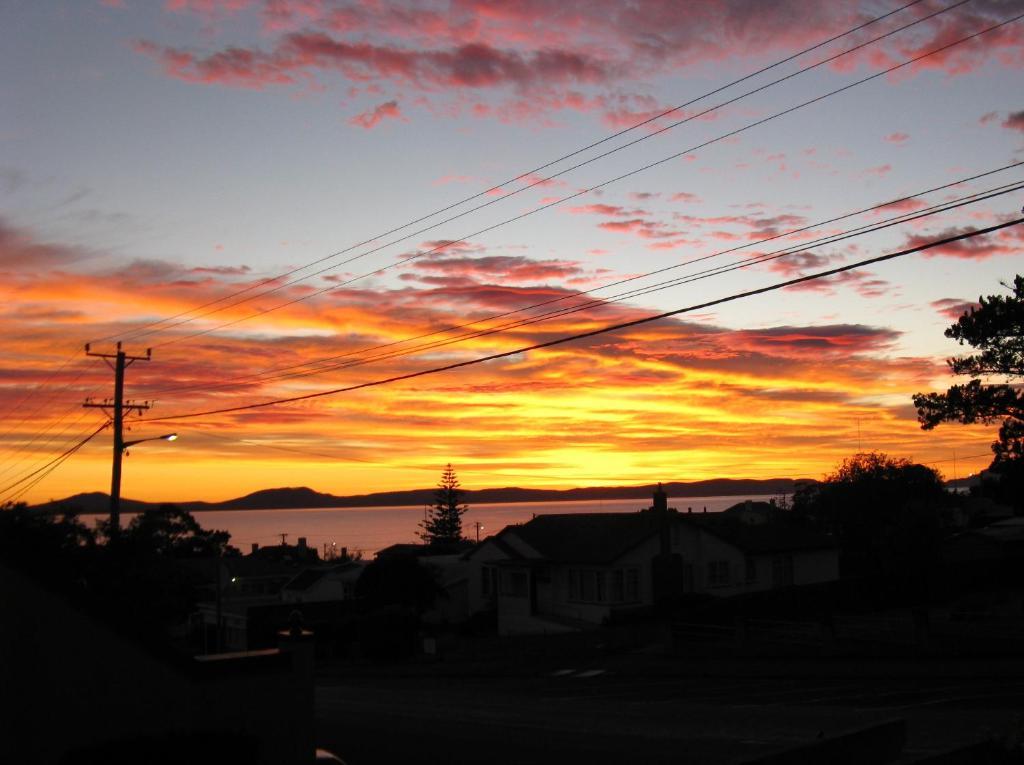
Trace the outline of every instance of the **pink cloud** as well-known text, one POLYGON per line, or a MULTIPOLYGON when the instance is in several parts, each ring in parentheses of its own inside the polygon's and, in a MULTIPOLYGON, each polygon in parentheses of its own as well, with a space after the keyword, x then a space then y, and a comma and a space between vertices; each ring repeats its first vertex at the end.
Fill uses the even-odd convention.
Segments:
POLYGON ((355 116, 349 120, 349 124, 361 127, 365 129, 371 129, 375 127, 382 121, 389 118, 403 120, 405 119, 401 112, 397 101, 392 100, 378 105, 371 110, 355 116))
MULTIPOLYGON (((1005 255, 1018 255, 1024 242, 1024 236, 1016 229, 1006 229, 979 237, 965 239, 939 247, 926 250, 921 253, 927 257, 951 257, 963 259, 986 259, 990 257, 1005 255)), ((912 248, 936 240, 968 233, 976 229, 968 227, 959 228, 955 227, 931 234, 910 236, 904 244, 904 248, 912 248)))
POLYGON ((604 64, 581 53, 544 49, 525 54, 481 44, 468 44, 447 50, 411 50, 394 46, 344 42, 320 31, 285 34, 270 53, 259 50, 231 47, 207 56, 199 56, 185 50, 162 47, 146 41, 137 42, 134 49, 159 61, 168 75, 187 81, 257 88, 296 82, 297 75, 316 70, 338 70, 351 80, 359 82, 381 79, 395 83, 422 87, 475 88, 509 85, 525 88, 536 83, 569 82, 601 82, 607 78, 604 64))
MULTIPOLYGON (((432 94, 470 89, 502 89, 497 99, 461 101, 458 95, 434 106, 438 114, 473 114, 480 117, 547 124, 558 110, 599 113, 607 124, 625 128, 666 108, 648 93, 659 76, 676 76, 687 67, 731 60, 739 53, 755 50, 764 55, 793 51, 864 20, 865 10, 857 4, 808 4, 802 0, 744 4, 741 13, 713 2, 690 6, 684 15, 672 2, 621 3, 616 0, 595 0, 591 3, 533 0, 515 5, 487 0, 455 0, 444 7, 387 2, 341 4, 314 0, 171 0, 166 7, 177 13, 195 13, 205 21, 251 12, 262 25, 265 44, 235 44, 201 53, 191 46, 165 47, 149 40, 136 43, 135 50, 159 62, 167 75, 191 82, 257 89, 311 84, 322 74, 339 73, 361 89, 381 91, 381 84, 408 87, 432 94)), ((993 22, 1000 14, 996 4, 987 3, 940 18, 847 59, 836 68, 878 68, 945 43, 993 22)), ((917 64, 913 70, 937 69, 960 75, 993 58, 1008 68, 1024 65, 1024 34, 1011 25, 917 64)))
POLYGON ((620 216, 634 213, 620 206, 597 203, 567 208, 567 211, 573 214, 594 214, 608 216, 620 216))
POLYGON ((431 184, 436 186, 445 185, 453 183, 468 183, 474 180, 472 177, 467 175, 451 174, 446 174, 434 180, 431 184))
POLYGON ((807 272, 825 268, 842 257, 834 255, 821 255, 810 252, 797 252, 768 262, 768 269, 790 278, 805 274, 807 272))
POLYGON ((911 212, 928 206, 923 202, 915 198, 909 198, 892 202, 877 209, 874 213, 879 215, 897 212, 911 212))
POLYGON ((887 142, 900 145, 908 141, 910 137, 909 134, 901 132, 895 132, 888 135, 883 139, 887 142))
POLYGON ((730 343, 740 349, 812 358, 821 354, 832 355, 847 355, 881 351, 889 347, 899 338, 900 333, 894 330, 877 328, 860 325, 848 325, 844 324, 815 327, 777 327, 761 330, 738 331, 730 333, 730 343))
POLYGON ((437 256, 417 260, 413 268, 419 273, 405 274, 403 278, 437 285, 469 285, 477 282, 481 279, 508 284, 512 283, 535 284, 550 280, 562 280, 581 277, 584 273, 577 262, 558 260, 535 260, 521 256, 450 257, 437 256))
POLYGON ((872 278, 870 272, 860 271, 848 271, 831 276, 812 280, 788 287, 787 290, 796 291, 818 292, 825 294, 834 294, 837 287, 849 287, 865 298, 881 297, 892 294, 892 286, 887 282, 883 280, 872 278))
POLYGON ((700 203, 702 200, 698 195, 687 192, 676 192, 670 196, 670 201, 674 202, 695 203, 700 203))
POLYGON ((1000 125, 1005 128, 1024 132, 1024 110, 1016 112, 1010 113, 1000 125))
POLYGON ((979 307, 977 303, 954 298, 945 298, 930 302, 930 305, 941 315, 953 321, 955 321, 971 309, 979 307))
POLYGON ((609 231, 632 234, 645 239, 654 239, 678 236, 681 232, 669 229, 662 222, 639 218, 633 218, 628 220, 616 221, 607 221, 598 224, 599 228, 609 231))
POLYGON ((885 164, 865 169, 863 172, 864 175, 871 175, 881 177, 891 172, 892 168, 891 164, 885 164))
POLYGON ((89 255, 80 249, 61 244, 50 244, 36 241, 28 231, 10 226, 0 216, 0 273, 14 273, 25 270, 34 271, 42 269, 58 269, 67 267, 85 258, 89 255))

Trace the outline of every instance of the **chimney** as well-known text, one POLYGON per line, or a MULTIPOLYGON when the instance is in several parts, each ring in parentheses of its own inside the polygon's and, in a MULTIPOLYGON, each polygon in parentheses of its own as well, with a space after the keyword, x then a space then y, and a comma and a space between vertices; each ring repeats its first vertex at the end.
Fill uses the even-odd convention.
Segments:
POLYGON ((251 554, 254 554, 258 552, 259 548, 259 543, 255 542, 254 541, 251 545, 251 554))
POLYGON ((349 556, 348 557, 348 552, 347 547, 342 546, 341 551, 341 557, 343 560, 347 560, 349 556))
POLYGON ((667 497, 660 482, 653 494, 653 505, 651 509, 657 521, 659 534, 659 547, 661 555, 668 555, 671 553, 670 530, 670 523, 667 502, 667 497))
POLYGON ((656 511, 667 512, 667 495, 663 490, 660 481, 653 495, 653 509, 656 511))
POLYGON ((307 541, 306 537, 299 537, 298 540, 298 547, 304 549, 307 547, 307 541))

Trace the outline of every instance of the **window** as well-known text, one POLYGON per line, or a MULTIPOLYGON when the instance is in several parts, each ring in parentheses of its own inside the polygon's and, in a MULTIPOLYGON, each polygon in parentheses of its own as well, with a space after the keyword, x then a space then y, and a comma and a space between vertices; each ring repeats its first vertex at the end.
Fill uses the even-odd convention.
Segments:
POLYGON ((627 603, 639 601, 639 569, 634 567, 613 569, 608 571, 592 569, 568 569, 568 600, 575 601, 597 603, 627 603))
POLYGON ((624 571, 621 569, 614 569, 610 574, 610 600, 613 602, 622 602, 624 599, 624 571))
POLYGON ((503 594, 512 597, 527 597, 529 588, 528 575, 526 571, 504 571, 503 582, 503 594))
POLYGON ((491 573, 489 567, 485 566, 481 568, 481 595, 488 598, 492 593, 491 586, 491 573))
POLYGON ((755 558, 750 557, 746 557, 746 581, 748 584, 756 581, 757 577, 757 571, 755 558))
POLYGON ((710 561, 707 568, 708 572, 708 587, 718 587, 727 586, 730 582, 729 561, 723 560, 710 561))
POLYGON ((581 574, 581 586, 580 599, 584 601, 591 602, 595 601, 596 591, 595 572, 590 570, 584 570, 580 572, 581 574))
POLYGON ((635 602, 639 600, 639 570, 636 568, 628 568, 624 570, 624 602, 635 602))
POLYGON ((777 555, 772 560, 772 584, 776 587, 783 587, 793 585, 793 559, 791 555, 777 555))

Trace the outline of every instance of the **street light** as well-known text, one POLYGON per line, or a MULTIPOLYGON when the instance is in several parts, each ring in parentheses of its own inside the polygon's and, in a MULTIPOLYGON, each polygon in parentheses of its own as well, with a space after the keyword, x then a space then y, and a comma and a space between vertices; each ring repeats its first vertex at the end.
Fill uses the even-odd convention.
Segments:
POLYGON ((111 499, 110 530, 111 535, 119 534, 120 512, 121 464, 122 457, 130 446, 149 441, 160 440, 172 441, 177 439, 177 434, 173 433, 125 442, 120 439, 120 432, 116 429, 114 435, 115 444, 112 474, 111 499))
POLYGON ((126 450, 130 447, 145 442, 158 440, 175 441, 178 437, 177 432, 164 435, 130 441, 122 443, 121 447, 122 451, 126 450))

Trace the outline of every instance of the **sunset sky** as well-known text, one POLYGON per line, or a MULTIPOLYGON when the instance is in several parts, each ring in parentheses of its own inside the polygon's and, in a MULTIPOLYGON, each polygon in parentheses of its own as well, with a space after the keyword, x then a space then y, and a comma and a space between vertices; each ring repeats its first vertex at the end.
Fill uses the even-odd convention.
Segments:
MULTIPOLYGON (((731 295, 1017 216, 1024 201, 1022 190, 831 244, 812 245, 824 237, 1023 180, 1023 165, 950 187, 953 182, 1024 160, 1024 18, 778 117, 780 113, 1024 13, 1021 0, 923 1, 713 95, 699 97, 901 7, 901 2, 566 0, 414 2, 307 0, 9 0, 0 5, 0 256, 4 362, 0 367, 0 489, 37 470, 103 424, 103 413, 81 401, 113 395, 112 371, 82 347, 153 354, 127 370, 128 397, 156 402, 143 420, 239 406, 367 382, 483 356, 731 295), (720 273, 708 271, 786 248, 794 254, 720 273), (910 195, 915 198, 834 222, 824 222, 910 195), (683 103, 685 108, 620 135, 615 134, 683 103), (916 21, 913 25, 843 56, 836 55, 916 21), (539 318, 590 300, 588 310, 539 318)), ((950 385, 944 359, 959 350, 942 332, 967 306, 1024 270, 1024 226, 950 246, 627 330, 439 374, 288 405, 132 425, 129 440, 178 431, 180 440, 139 445, 125 461, 123 495, 146 500, 226 499, 262 488, 297 485, 345 495, 433 485, 449 461, 467 488, 630 484, 714 478, 819 477, 860 448, 911 458, 961 476, 987 466, 995 427, 919 429, 910 395, 950 385)), ((110 488, 109 429, 37 483, 4 493, 32 502, 110 488)))

